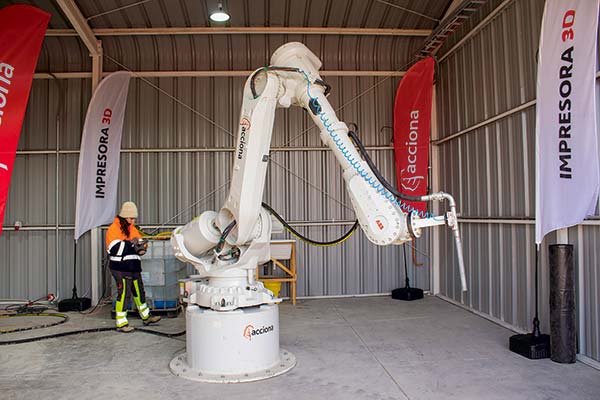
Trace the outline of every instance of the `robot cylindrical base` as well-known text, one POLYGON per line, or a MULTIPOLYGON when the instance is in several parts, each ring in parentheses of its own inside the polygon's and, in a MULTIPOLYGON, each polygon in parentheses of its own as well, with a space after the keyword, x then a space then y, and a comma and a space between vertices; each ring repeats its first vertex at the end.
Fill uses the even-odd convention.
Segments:
POLYGON ((251 381, 269 378, 283 373, 294 367, 296 360, 292 354, 279 348, 279 324, 278 305, 273 304, 238 309, 231 311, 216 311, 192 305, 188 306, 186 313, 186 353, 180 355, 171 361, 170 368, 174 374, 188 379, 206 382, 221 382, 226 383, 251 381))

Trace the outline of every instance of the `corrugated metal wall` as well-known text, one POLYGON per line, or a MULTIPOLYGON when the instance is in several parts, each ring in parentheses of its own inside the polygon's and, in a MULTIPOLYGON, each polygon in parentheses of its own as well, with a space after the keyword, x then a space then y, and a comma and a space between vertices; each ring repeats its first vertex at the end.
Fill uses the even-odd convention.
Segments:
MULTIPOLYGON (((118 202, 133 199, 140 207, 140 221, 143 225, 184 224, 205 209, 218 209, 225 199, 231 172, 233 138, 239 115, 244 78, 159 78, 148 80, 226 129, 220 130, 139 79, 133 79, 130 88, 123 137, 118 202)), ((91 89, 90 79, 34 80, 22 135, 4 221, 8 228, 18 219, 28 226, 37 226, 35 231, 5 231, 0 238, 0 297, 35 298, 57 290, 62 297, 69 297, 72 284, 73 248, 72 234, 75 215, 75 195, 80 137, 91 89)), ((299 38, 324 59, 324 69, 399 69, 406 54, 418 44, 413 39, 312 37, 272 35, 268 37, 218 36, 206 41, 202 38, 107 38, 104 42, 106 53, 133 70, 236 69, 255 68, 267 62, 271 51, 286 41, 299 38), (370 51, 358 51, 353 46, 370 51)), ((294 222, 300 231, 321 240, 337 237, 350 227, 354 214, 344 188, 340 170, 330 152, 322 146, 316 128, 301 109, 278 110, 272 146, 286 148, 273 152, 264 199, 287 219, 294 222)), ((370 243, 361 231, 339 247, 322 249, 298 243, 299 295, 334 295, 388 292, 404 283, 401 247, 378 247, 370 243)), ((339 113, 340 120, 359 123, 361 136, 366 145, 379 147, 371 152, 384 175, 394 181, 393 152, 390 147, 393 101, 399 78, 351 77, 328 77, 333 88, 330 100, 334 106, 346 105, 339 113)), ((75 38, 47 38, 37 71, 85 71, 90 62, 75 38), (81 56, 78 62, 64 58, 52 50, 54 46, 66 48, 81 56)), ((88 233, 78 245, 78 285, 80 294, 90 294, 90 246, 88 233)), ((426 235, 418 243, 420 263, 413 284, 429 290, 429 239, 426 235)), ((105 59, 105 71, 117 69, 113 63, 105 59)))
MULTIPOLYGON (((461 295, 452 241, 446 236, 441 242, 442 269, 440 287, 443 294, 472 308, 525 330, 531 329, 535 300, 533 291, 535 251, 534 244, 535 192, 535 107, 533 103, 499 120, 453 138, 449 137, 482 122, 536 99, 536 55, 544 4, 543 0, 514 0, 478 32, 448 55, 443 53, 460 41, 460 34, 442 49, 437 84, 438 139, 442 141, 435 147, 439 157, 439 185, 455 195, 460 210, 469 292, 461 295)), ((581 354, 600 361, 600 309, 598 305, 600 268, 598 256, 598 221, 588 221, 584 227, 569 229, 569 242, 575 245, 576 267, 584 265, 579 290, 584 300, 579 306, 584 340, 580 344, 581 354)), ((544 242, 540 274, 540 310, 543 330, 548 333, 548 270, 547 245, 557 242, 555 235, 549 235, 544 242)), ((504 2, 494 1, 485 9, 488 13, 504 2)))

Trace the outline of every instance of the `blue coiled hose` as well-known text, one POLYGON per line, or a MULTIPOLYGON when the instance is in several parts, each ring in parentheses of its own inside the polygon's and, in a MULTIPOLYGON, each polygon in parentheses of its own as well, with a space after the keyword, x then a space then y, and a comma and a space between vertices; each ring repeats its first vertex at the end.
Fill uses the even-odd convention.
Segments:
POLYGON ((348 162, 354 169, 372 188, 376 190, 378 194, 382 195, 389 201, 398 206, 405 212, 415 214, 422 218, 435 218, 435 214, 420 211, 398 199, 383 186, 379 180, 369 174, 361 165, 360 161, 351 156, 349 150, 343 145, 342 140, 332 127, 333 124, 329 122, 329 118, 322 109, 317 99, 310 94, 310 87, 311 83, 307 74, 303 69, 298 69, 304 76, 307 82, 307 94, 310 100, 310 107, 320 119, 331 138, 333 142, 348 162))

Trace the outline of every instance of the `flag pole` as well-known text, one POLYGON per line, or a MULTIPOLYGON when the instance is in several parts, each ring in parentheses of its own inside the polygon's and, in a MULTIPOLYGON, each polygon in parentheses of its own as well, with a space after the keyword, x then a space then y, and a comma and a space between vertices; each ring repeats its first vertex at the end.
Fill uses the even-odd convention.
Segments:
POLYGON ((541 334, 540 328, 538 300, 539 290, 539 261, 541 248, 541 244, 536 244, 535 253, 535 280, 534 284, 535 292, 535 313, 532 325, 532 332, 527 334, 519 334, 511 336, 509 340, 509 346, 510 350, 527 358, 532 359, 542 359, 550 357, 550 336, 546 334, 541 334))
POLYGON ((58 308, 60 312, 77 311, 83 311, 91 307, 91 299, 86 297, 79 297, 77 290, 77 273, 76 275, 77 267, 77 240, 74 240, 73 265, 73 280, 72 297, 68 299, 61 300, 58 304, 58 308))
POLYGON ((392 292, 392 297, 393 299, 409 301, 421 299, 423 298, 424 294, 423 290, 419 288, 410 287, 410 280, 408 274, 408 270, 406 254, 406 243, 403 243, 403 248, 405 279, 405 287, 401 288, 394 289, 392 292))

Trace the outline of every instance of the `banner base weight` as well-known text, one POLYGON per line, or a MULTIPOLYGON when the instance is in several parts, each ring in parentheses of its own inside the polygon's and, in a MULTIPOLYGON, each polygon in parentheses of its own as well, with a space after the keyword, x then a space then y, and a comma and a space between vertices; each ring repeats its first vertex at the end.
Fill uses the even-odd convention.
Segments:
POLYGON ((540 335, 536 337, 531 333, 527 334, 520 334, 511 336, 509 340, 509 348, 511 351, 530 359, 542 359, 549 358, 551 353, 550 346, 550 336, 545 334, 540 335))
POLYGON ((392 298, 399 300, 410 301, 422 299, 424 297, 424 293, 422 289, 409 287, 405 287, 403 288, 397 288, 392 291, 392 298))

